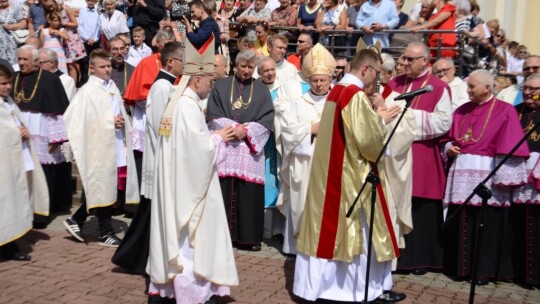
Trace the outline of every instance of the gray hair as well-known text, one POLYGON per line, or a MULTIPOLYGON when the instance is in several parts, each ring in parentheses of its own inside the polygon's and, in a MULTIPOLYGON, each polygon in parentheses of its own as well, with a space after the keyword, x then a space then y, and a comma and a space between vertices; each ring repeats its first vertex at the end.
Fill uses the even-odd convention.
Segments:
POLYGON ((41 48, 40 50, 39 48, 39 54, 43 54, 46 56, 47 60, 51 61, 55 66, 58 65, 58 56, 56 52, 50 49, 45 48, 41 48))
POLYGON ((108 3, 112 3, 116 5, 116 0, 103 0, 103 5, 107 4, 108 3))
POLYGON ((469 0, 454 0, 454 4, 459 12, 463 13, 468 15, 471 11, 471 5, 469 0))
POLYGON ((490 71, 484 69, 480 69, 474 71, 470 73, 469 78, 469 79, 473 77, 477 77, 479 82, 484 85, 488 85, 492 90, 494 86, 494 77, 491 73, 490 71))
POLYGON ((392 71, 395 69, 396 63, 392 56, 386 53, 382 53, 381 55, 382 61, 383 62, 381 66, 382 70, 387 72, 392 71))
POLYGON ((262 65, 267 62, 270 62, 274 64, 275 66, 275 62, 273 58, 267 56, 263 56, 259 58, 257 66, 257 70, 260 76, 261 73, 262 75, 262 65))
POLYGON ((411 47, 418 48, 419 48, 423 56, 427 59, 429 59, 429 55, 430 53, 428 48, 424 43, 420 42, 412 42, 407 45, 407 48, 411 47))
POLYGON ((22 51, 27 51, 31 52, 32 57, 33 61, 37 61, 39 56, 39 52, 37 48, 31 45, 23 45, 18 49, 18 53, 22 51))
POLYGON ((241 51, 237 56, 235 60, 235 65, 239 64, 241 62, 257 62, 257 57, 256 52, 250 49, 246 49, 248 50, 241 51))
POLYGON ((155 36, 156 41, 159 42, 166 40, 174 40, 174 33, 171 31, 167 29, 162 29, 158 30, 155 36))

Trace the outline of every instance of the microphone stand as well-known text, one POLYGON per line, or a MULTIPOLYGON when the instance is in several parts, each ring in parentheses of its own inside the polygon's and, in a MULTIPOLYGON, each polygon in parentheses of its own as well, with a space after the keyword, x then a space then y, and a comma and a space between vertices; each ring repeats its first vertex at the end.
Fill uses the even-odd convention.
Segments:
POLYGON ((378 155, 376 161, 372 165, 370 171, 366 177, 362 186, 346 215, 347 219, 351 216, 355 206, 368 183, 372 185, 371 192, 371 212, 369 220, 369 235, 368 240, 367 265, 365 279, 364 303, 368 303, 368 292, 370 272, 372 248, 374 213, 377 194, 377 187, 380 183, 380 179, 377 170, 377 165, 387 149, 389 143, 408 109, 414 96, 405 98, 405 106, 396 123, 378 155))
POLYGON ((473 191, 467 198, 464 203, 459 206, 446 220, 441 226, 442 230, 446 230, 451 222, 455 220, 457 216, 466 205, 472 199, 474 195, 478 195, 482 200, 479 223, 476 232, 474 243, 473 264, 471 275, 471 282, 469 298, 469 304, 473 304, 475 295, 476 284, 478 269, 478 261, 480 253, 480 246, 483 236, 484 230, 484 226, 483 222, 485 209, 489 200, 492 196, 492 192, 485 185, 486 182, 491 179, 502 166, 530 136, 540 125, 540 121, 536 123, 512 149, 495 167, 482 182, 477 185, 473 191))

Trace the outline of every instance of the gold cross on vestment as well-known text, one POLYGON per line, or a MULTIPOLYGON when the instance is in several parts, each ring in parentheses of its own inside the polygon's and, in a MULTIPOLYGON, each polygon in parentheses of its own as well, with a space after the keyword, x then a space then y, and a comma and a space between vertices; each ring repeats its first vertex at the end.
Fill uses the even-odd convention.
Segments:
POLYGON ((314 54, 312 55, 313 65, 316 66, 321 65, 325 63, 325 52, 321 50, 315 50, 314 54))

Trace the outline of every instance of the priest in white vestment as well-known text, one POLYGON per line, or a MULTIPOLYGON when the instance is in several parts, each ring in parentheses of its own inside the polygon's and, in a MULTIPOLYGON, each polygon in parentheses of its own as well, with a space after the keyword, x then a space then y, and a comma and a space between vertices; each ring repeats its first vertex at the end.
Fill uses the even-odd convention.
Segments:
POLYGON ((0 148, 0 181, 2 185, 2 191, 0 191, 0 237, 0 258, 28 261, 32 257, 20 250, 14 241, 25 235, 32 227, 33 213, 48 216, 49 212, 49 196, 44 174, 40 164, 32 148, 30 140, 30 132, 22 123, 20 111, 9 94, 12 88, 11 84, 13 73, 6 67, 0 64, 0 137, 2 141, 0 148))
POLYGON ((280 119, 283 153, 282 169, 280 173, 282 184, 280 191, 283 196, 278 207, 286 218, 284 233, 283 251, 288 254, 296 254, 296 237, 299 231, 301 218, 304 207, 311 166, 311 159, 319 127, 320 119, 326 99, 331 86, 332 76, 336 66, 336 62, 332 55, 321 44, 317 44, 304 57, 302 65, 302 72, 309 81, 310 90, 297 99, 290 102, 280 119))
POLYGON ((183 66, 182 55, 183 45, 179 42, 168 42, 161 50, 160 55, 162 66, 149 92, 146 104, 146 128, 144 144, 144 153, 142 157, 141 199, 136 212, 122 241, 111 260, 115 265, 119 266, 133 274, 146 275, 146 268, 149 252, 150 222, 150 209, 154 171, 154 158, 158 140, 159 124, 164 111, 179 75, 181 75, 183 66))
POLYGON ((225 143, 234 137, 233 127, 227 126, 212 133, 208 130, 203 112, 199 104, 202 99, 206 98, 212 86, 214 69, 214 43, 213 38, 197 51, 189 41, 185 40, 183 81, 189 78, 187 87, 184 91, 177 90, 173 93, 161 121, 159 142, 156 152, 156 168, 152 195, 151 216, 150 253, 146 271, 150 275, 149 297, 157 297, 176 298, 176 303, 204 303, 214 295, 223 296, 230 294, 229 286, 238 286, 238 278, 217 171, 216 163, 220 162, 218 150, 225 147, 225 143))
POLYGON ((465 103, 469 102, 469 96, 467 92, 467 83, 460 78, 455 76, 455 66, 453 60, 446 58, 440 58, 433 64, 432 69, 432 73, 438 78, 442 80, 448 84, 450 88, 451 93, 452 107, 452 111, 455 111, 457 108, 465 103))

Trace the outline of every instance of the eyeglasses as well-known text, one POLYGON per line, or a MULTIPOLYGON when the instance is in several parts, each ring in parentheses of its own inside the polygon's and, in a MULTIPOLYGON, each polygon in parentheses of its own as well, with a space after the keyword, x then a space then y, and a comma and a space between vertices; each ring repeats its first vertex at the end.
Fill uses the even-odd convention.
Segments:
POLYGON ((531 70, 532 71, 538 71, 540 68, 540 66, 526 66, 528 67, 523 67, 523 71, 527 71, 531 70))
POLYGON ((336 69, 343 70, 345 69, 345 66, 336 66, 336 69))
POLYGON ((40 64, 38 65, 42 65, 49 62, 52 63, 52 61, 50 60, 44 60, 46 61, 41 61, 37 62, 40 64))
POLYGON ((522 89, 523 92, 527 92, 529 91, 533 92, 539 90, 540 90, 540 87, 535 87, 523 86, 522 89))
POLYGON ((367 67, 373 69, 376 73, 377 76, 381 74, 381 71, 376 69, 376 68, 370 65, 367 65, 367 67))
POLYGON ((423 58, 426 56, 411 57, 405 56, 401 56, 401 60, 402 58, 403 62, 407 62, 412 64, 412 63, 418 59, 423 58))
POLYGON ((454 67, 448 67, 450 68, 435 70, 434 68, 433 73, 437 75, 439 74, 443 74, 444 75, 454 67))

